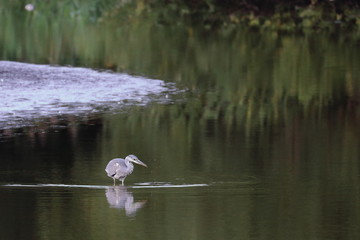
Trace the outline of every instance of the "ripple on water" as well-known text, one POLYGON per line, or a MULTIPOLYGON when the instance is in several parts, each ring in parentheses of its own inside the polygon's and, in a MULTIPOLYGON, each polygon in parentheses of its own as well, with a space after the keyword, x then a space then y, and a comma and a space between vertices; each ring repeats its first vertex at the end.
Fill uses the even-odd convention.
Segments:
MULTIPOLYGON (((78 188, 99 189, 106 189, 114 186, 94 185, 78 185, 58 184, 5 184, 0 186, 3 186, 1 187, 20 188, 44 188, 48 187, 59 188, 78 188)), ((207 184, 176 184, 156 182, 152 182, 150 183, 139 183, 135 185, 131 186, 125 186, 128 188, 179 188, 198 187, 203 187, 210 186, 207 184)))

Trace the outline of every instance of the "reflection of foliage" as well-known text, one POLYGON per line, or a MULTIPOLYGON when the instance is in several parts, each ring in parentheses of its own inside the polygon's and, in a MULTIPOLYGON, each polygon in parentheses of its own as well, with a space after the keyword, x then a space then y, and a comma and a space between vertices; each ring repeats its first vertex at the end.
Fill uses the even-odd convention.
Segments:
MULTIPOLYGON (((156 19, 146 4, 154 7, 155 2, 135 1, 116 1, 116 7, 111 8, 115 2, 109 1, 64 1, 36 2, 35 12, 26 12, 17 0, 5 6, 11 10, 4 11, 5 3, 1 3, 1 20, 3 26, 0 38, 0 50, 4 59, 33 62, 77 65, 131 72, 168 80, 187 87, 194 95, 199 97, 204 115, 211 117, 226 115, 231 122, 231 113, 235 116, 241 112, 246 112, 246 117, 257 113, 259 119, 270 116, 280 116, 279 110, 290 105, 296 108, 304 108, 319 107, 359 101, 359 48, 357 44, 359 36, 346 34, 334 35, 329 33, 292 35, 249 30, 233 31, 227 27, 214 32, 200 30, 189 25, 182 26, 155 24, 156 19)), ((301 14, 301 18, 315 18, 319 16, 316 12, 309 10, 301 14)))

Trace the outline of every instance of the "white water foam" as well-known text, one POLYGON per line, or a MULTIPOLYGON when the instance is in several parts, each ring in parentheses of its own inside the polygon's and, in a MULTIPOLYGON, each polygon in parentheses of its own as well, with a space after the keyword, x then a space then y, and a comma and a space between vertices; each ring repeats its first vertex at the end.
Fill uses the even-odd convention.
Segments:
POLYGON ((152 101, 164 102, 169 101, 169 93, 173 93, 177 91, 172 84, 159 80, 119 73, 109 72, 103 72, 85 68, 65 67, 30 64, 16 62, 0 61, 0 95, 2 99, 0 103, 0 129, 10 128, 16 125, 26 125, 26 121, 29 119, 67 114, 75 115, 82 114, 90 114, 98 112, 120 109, 125 106, 134 105, 145 105, 152 101))

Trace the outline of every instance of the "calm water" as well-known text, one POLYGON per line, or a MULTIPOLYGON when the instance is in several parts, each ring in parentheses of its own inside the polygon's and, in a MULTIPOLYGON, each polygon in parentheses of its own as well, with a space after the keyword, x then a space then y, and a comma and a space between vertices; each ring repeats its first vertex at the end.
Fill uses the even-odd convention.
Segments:
MULTIPOLYGON (((23 3, 2 1, 0 49, 2 60, 32 63, 78 66, 95 78, 80 76, 67 78, 69 68, 61 75, 27 77, 28 84, 6 82, 13 76, 8 69, 1 69, 0 140, 0 239, 281 239, 360 239, 360 172, 359 83, 360 49, 357 36, 343 34, 289 35, 248 31, 215 32, 154 24, 151 19, 117 24, 124 19, 113 12, 100 20, 93 19, 92 8, 79 0, 81 11, 64 1, 60 11, 44 11, 53 3, 39 2, 34 12, 24 12, 23 3), (150 167, 135 166, 134 173, 125 180, 126 187, 114 186, 103 170, 110 159, 131 154, 135 154, 150 167), (125 71, 135 76, 126 75, 130 87, 125 89, 116 84, 123 79, 125 71)), ((32 66, 36 68, 65 70, 59 67, 32 66)))
POLYGON ((151 107, 141 107, 124 114, 102 116, 99 121, 74 123, 70 126, 18 133, 10 137, 3 137, 0 144, 1 160, 1 183, 6 184, 20 184, 20 186, 0 186, 1 204, 1 228, 4 239, 32 238, 37 239, 53 239, 68 238, 96 239, 103 237, 114 239, 118 236, 127 239, 290 239, 355 239, 359 237, 358 221, 360 216, 359 205, 359 132, 350 130, 356 128, 354 120, 333 116, 332 120, 299 118, 287 124, 273 125, 247 133, 242 126, 234 125, 228 135, 221 121, 201 122, 192 128, 186 120, 166 118, 157 121, 146 119, 157 108, 161 108, 169 114, 177 109, 177 105, 156 105, 151 107), (125 181, 128 188, 112 187, 112 180, 105 175, 104 168, 108 159, 134 152, 149 165, 148 169, 136 166, 134 173, 125 181), (36 184, 54 184, 49 186, 40 186, 36 184), (22 224, 22 232, 17 228, 22 224))

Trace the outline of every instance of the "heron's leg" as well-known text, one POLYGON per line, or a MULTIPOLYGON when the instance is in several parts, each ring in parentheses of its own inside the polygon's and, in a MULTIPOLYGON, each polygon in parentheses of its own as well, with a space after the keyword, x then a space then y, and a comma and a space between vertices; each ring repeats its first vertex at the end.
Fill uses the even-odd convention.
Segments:
POLYGON ((124 186, 124 179, 122 179, 122 186, 124 186))
POLYGON ((113 178, 114 182, 114 187, 116 184, 116 183, 115 180, 116 182, 115 178, 113 178))

